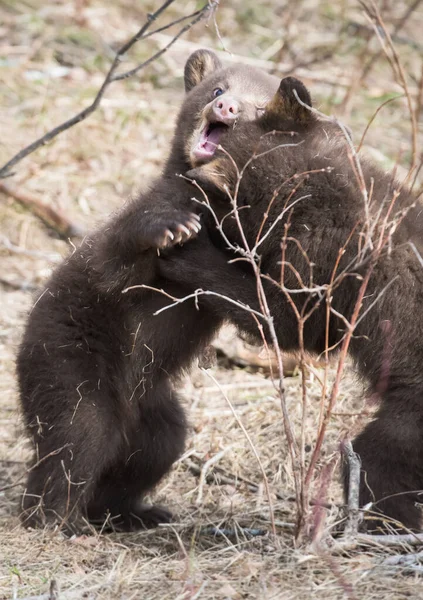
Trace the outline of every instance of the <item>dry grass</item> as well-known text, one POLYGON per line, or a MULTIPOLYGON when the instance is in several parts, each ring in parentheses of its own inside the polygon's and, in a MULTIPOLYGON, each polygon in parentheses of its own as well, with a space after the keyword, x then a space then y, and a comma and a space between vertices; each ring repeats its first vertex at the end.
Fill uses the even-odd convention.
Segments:
MULTIPOLYGON (((268 477, 274 505, 278 541, 271 539, 268 506, 258 465, 227 403, 208 377, 197 369, 185 384, 186 403, 193 429, 186 453, 157 492, 156 500, 173 508, 179 523, 144 533, 66 540, 59 534, 24 531, 20 526, 18 500, 28 452, 18 413, 13 359, 31 297, 25 286, 39 286, 49 274, 52 258, 66 255, 69 247, 10 199, 0 195, 1 234, 30 254, 17 254, 1 247, 0 300, 0 487, 19 484, 0 493, 0 598, 22 598, 47 592, 52 578, 59 582, 61 600, 77 598, 218 599, 255 599, 423 598, 419 572, 382 567, 381 560, 395 550, 373 548, 339 556, 320 555, 305 545, 295 549, 290 528, 294 518, 293 479, 282 429, 279 401, 264 374, 217 367, 212 372, 228 393, 259 454, 268 477), (201 489, 191 469, 218 455, 201 489), (212 536, 209 527, 221 527, 227 535, 212 536), (266 535, 249 536, 252 529, 266 535)), ((221 47, 212 22, 207 29, 201 24, 139 78, 112 86, 100 110, 82 125, 74 128, 18 165, 14 182, 64 210, 72 218, 89 226, 121 204, 123 200, 157 174, 167 149, 182 91, 182 67, 190 50, 201 45, 221 47)), ((155 2, 48 1, 0 1, 0 38, 4 47, 0 75, 0 164, 21 147, 85 105, 95 91, 110 60, 110 50, 135 31, 155 2)), ((321 111, 336 112, 352 127, 357 141, 378 104, 401 91, 383 57, 375 64, 364 84, 354 88, 354 82, 371 53, 379 50, 375 39, 368 44, 353 21, 368 26, 361 12, 348 3, 305 0, 297 2, 226 0, 218 13, 219 30, 226 47, 248 60, 275 69, 274 58, 282 59, 284 68, 299 64, 295 72, 308 83, 321 111)), ((383 107, 365 139, 377 160, 388 166, 398 160, 404 168, 410 160, 410 133, 404 99, 399 99, 383 107)), ((337 454, 339 439, 359 426, 361 386, 348 371, 330 425, 320 463, 322 468, 337 454)), ((412 94, 418 88, 423 10, 419 10, 401 31, 397 48, 409 77, 412 94)), ((318 371, 307 380, 310 405, 306 427, 306 442, 311 448, 315 440, 321 388, 318 371)), ((288 408, 297 427, 301 420, 299 376, 286 380, 288 408)), ((406 2, 388 3, 387 21, 395 24, 406 8, 406 2)), ((159 38, 137 49, 134 56, 141 61, 164 40, 159 38)), ((176 3, 171 14, 177 16, 195 10, 196 2, 176 3)), ((327 502, 340 502, 339 486, 333 482, 327 492, 327 502)), ((335 507, 327 512, 326 527, 334 523, 339 516, 335 507)))

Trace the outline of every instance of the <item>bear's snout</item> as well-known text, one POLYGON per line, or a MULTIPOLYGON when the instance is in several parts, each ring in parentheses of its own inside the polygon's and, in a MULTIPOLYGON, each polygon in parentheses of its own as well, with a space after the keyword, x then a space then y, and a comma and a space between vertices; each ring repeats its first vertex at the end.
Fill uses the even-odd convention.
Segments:
POLYGON ((238 117, 240 110, 239 104, 234 97, 223 95, 216 98, 216 99, 213 103, 212 108, 213 114, 216 120, 225 124, 231 124, 238 117))

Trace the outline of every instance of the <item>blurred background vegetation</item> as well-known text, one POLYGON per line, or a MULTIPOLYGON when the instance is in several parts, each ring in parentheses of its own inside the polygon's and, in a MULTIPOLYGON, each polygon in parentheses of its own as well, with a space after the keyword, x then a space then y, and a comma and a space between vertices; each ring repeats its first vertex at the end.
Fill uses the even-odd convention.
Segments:
MULTIPOLYGON (((293 518, 292 477, 282 436, 279 403, 263 373, 216 368, 215 372, 239 412, 260 455, 271 485, 280 540, 279 548, 267 537, 246 538, 237 528, 240 522, 249 527, 270 528, 260 471, 224 400, 206 377, 196 372, 185 386, 186 403, 195 429, 187 448, 189 458, 178 463, 157 497, 177 512, 181 525, 173 529, 123 536, 111 536, 71 542, 47 534, 23 531, 18 522, 20 483, 29 453, 18 415, 13 359, 33 292, 46 281, 53 265, 69 252, 71 246, 18 201, 16 195, 30 196, 60 211, 87 230, 159 174, 172 134, 175 118, 183 96, 183 66, 190 52, 202 46, 216 49, 224 62, 243 61, 282 76, 293 74, 305 81, 320 111, 338 116, 352 131, 357 144, 377 108, 392 98, 377 114, 365 138, 366 151, 385 168, 396 166, 399 179, 404 178, 411 160, 411 125, 404 92, 360 3, 349 0, 221 0, 215 17, 197 24, 161 58, 132 78, 111 84, 98 111, 16 165, 13 177, 4 180, 17 194, 0 192, 0 557, 0 598, 22 598, 47 591, 51 579, 57 579, 63 591, 58 599, 101 598, 186 599, 203 598, 260 599, 423 598, 418 571, 411 577, 379 567, 383 551, 361 552, 337 558, 311 555, 293 547, 290 525, 293 518), (201 504, 196 503, 198 479, 188 461, 201 465, 223 450, 218 466, 227 478, 205 488, 201 504), (199 532, 202 525, 229 522, 238 537, 203 538, 199 532)), ((0 166, 26 145, 89 104, 100 87, 117 48, 133 35, 160 3, 147 0, 0 0, 0 166)), ((421 121, 423 86, 423 3, 415 0, 379 0, 378 5, 403 68, 417 119, 421 121)), ((348 372, 331 423, 322 460, 327 465, 338 452, 338 439, 355 427, 361 416, 360 385, 348 372)), ((125 70, 137 65, 171 40, 179 26, 136 44, 121 67, 125 70)), ((313 371, 306 382, 311 401, 307 425, 307 442, 313 445, 321 390, 318 372, 313 371)), ((157 27, 203 7, 202 1, 176 0, 157 23, 157 27)), ((300 423, 300 380, 296 376, 287 382, 287 401, 296 424, 300 423)), ((334 483, 327 497, 339 500, 339 488, 334 483)), ((422 152, 422 125, 418 125, 418 152, 422 152)), ((337 512, 327 511, 333 523, 337 512)))

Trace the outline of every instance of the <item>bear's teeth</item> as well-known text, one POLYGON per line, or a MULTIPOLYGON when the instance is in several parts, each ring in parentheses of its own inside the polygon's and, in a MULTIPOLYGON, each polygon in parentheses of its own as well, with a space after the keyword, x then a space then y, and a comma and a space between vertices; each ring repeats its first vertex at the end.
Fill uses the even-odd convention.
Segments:
POLYGON ((194 153, 197 158, 204 159, 211 158, 214 154, 218 145, 219 145, 221 137, 228 128, 228 126, 220 122, 212 122, 205 126, 200 136, 200 139, 194 151, 194 153))

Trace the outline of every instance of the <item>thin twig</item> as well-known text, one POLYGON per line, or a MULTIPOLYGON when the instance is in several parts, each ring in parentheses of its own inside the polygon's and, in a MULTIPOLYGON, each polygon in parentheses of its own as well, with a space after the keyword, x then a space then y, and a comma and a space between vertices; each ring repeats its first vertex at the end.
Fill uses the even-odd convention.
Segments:
POLYGON ((193 18, 191 22, 185 25, 169 42, 166 46, 158 51, 148 59, 136 67, 124 73, 122 73, 112 77, 111 82, 123 80, 133 76, 150 64, 156 60, 162 55, 184 34, 193 26, 205 17, 206 14, 216 6, 217 2, 210 2, 210 4, 204 5, 203 8, 190 15, 193 18))
POLYGON ((404 98, 404 94, 400 94, 383 102, 381 105, 379 105, 369 121, 368 122, 365 128, 357 148, 357 153, 359 153, 363 145, 364 141, 365 138, 371 125, 378 114, 382 108, 386 106, 388 104, 400 98, 404 98))
MULTIPOLYGON (((217 3, 213 0, 208 2, 200 9, 191 15, 194 18, 180 30, 165 47, 157 52, 148 59, 134 69, 120 75, 114 75, 122 61, 124 56, 135 44, 146 36, 144 35, 153 23, 175 0, 167 0, 153 13, 148 15, 147 21, 136 34, 127 41, 117 52, 110 68, 100 88, 91 104, 71 118, 52 129, 44 135, 36 140, 20 151, 5 164, 0 169, 0 179, 12 175, 11 170, 15 165, 40 147, 46 144, 61 133, 84 120, 97 109, 101 102, 105 92, 109 85, 115 81, 128 78, 150 64, 165 52, 189 29, 217 7, 217 3)), ((182 19, 179 19, 167 25, 167 29, 182 19)))
POLYGON ((218 462, 224 455, 232 449, 234 445, 232 444, 227 446, 204 463, 201 469, 200 474, 200 478, 198 486, 198 492, 196 502, 197 506, 202 503, 203 495, 204 484, 206 480, 207 473, 211 466, 218 462))
MULTIPOLYGON (((415 0, 411 5, 407 7, 403 15, 397 22, 392 33, 392 37, 394 40, 399 32, 404 26, 412 14, 418 7, 422 0, 415 0)), ((363 81, 367 76, 377 60, 378 60, 384 51, 380 50, 371 57, 365 66, 361 75, 359 79, 359 82, 363 81)), ((363 7, 367 10, 366 6, 363 7)))
POLYGON ((373 12, 369 8, 363 1, 359 3, 363 6, 370 21, 373 25, 375 32, 379 39, 382 47, 392 67, 394 74, 398 79, 404 91, 406 98, 411 126, 412 158, 409 175, 417 164, 418 150, 418 133, 415 110, 414 112, 412 101, 405 74, 393 42, 380 13, 379 9, 374 0, 370 0, 373 12), (385 40, 393 56, 391 57, 386 47, 385 40), (383 37, 381 34, 383 31, 383 37))
POLYGON ((28 474, 36 468, 42 463, 46 460, 52 456, 56 456, 65 449, 71 446, 71 443, 66 443, 61 447, 51 452, 40 459, 23 473, 13 484, 5 485, 7 486, 0 487, 0 493, 5 491, 16 487, 20 485, 22 480, 28 474))
MULTIPOLYGON (((248 490, 255 493, 258 491, 259 487, 257 484, 247 481, 239 476, 229 475, 224 474, 222 469, 220 469, 215 466, 212 472, 205 472, 205 481, 208 483, 214 483, 216 482, 232 486, 236 485, 237 481, 244 483, 248 490)), ((191 460, 187 458, 182 461, 186 464, 190 472, 195 476, 199 476, 203 473, 204 465, 201 467, 191 460)))

